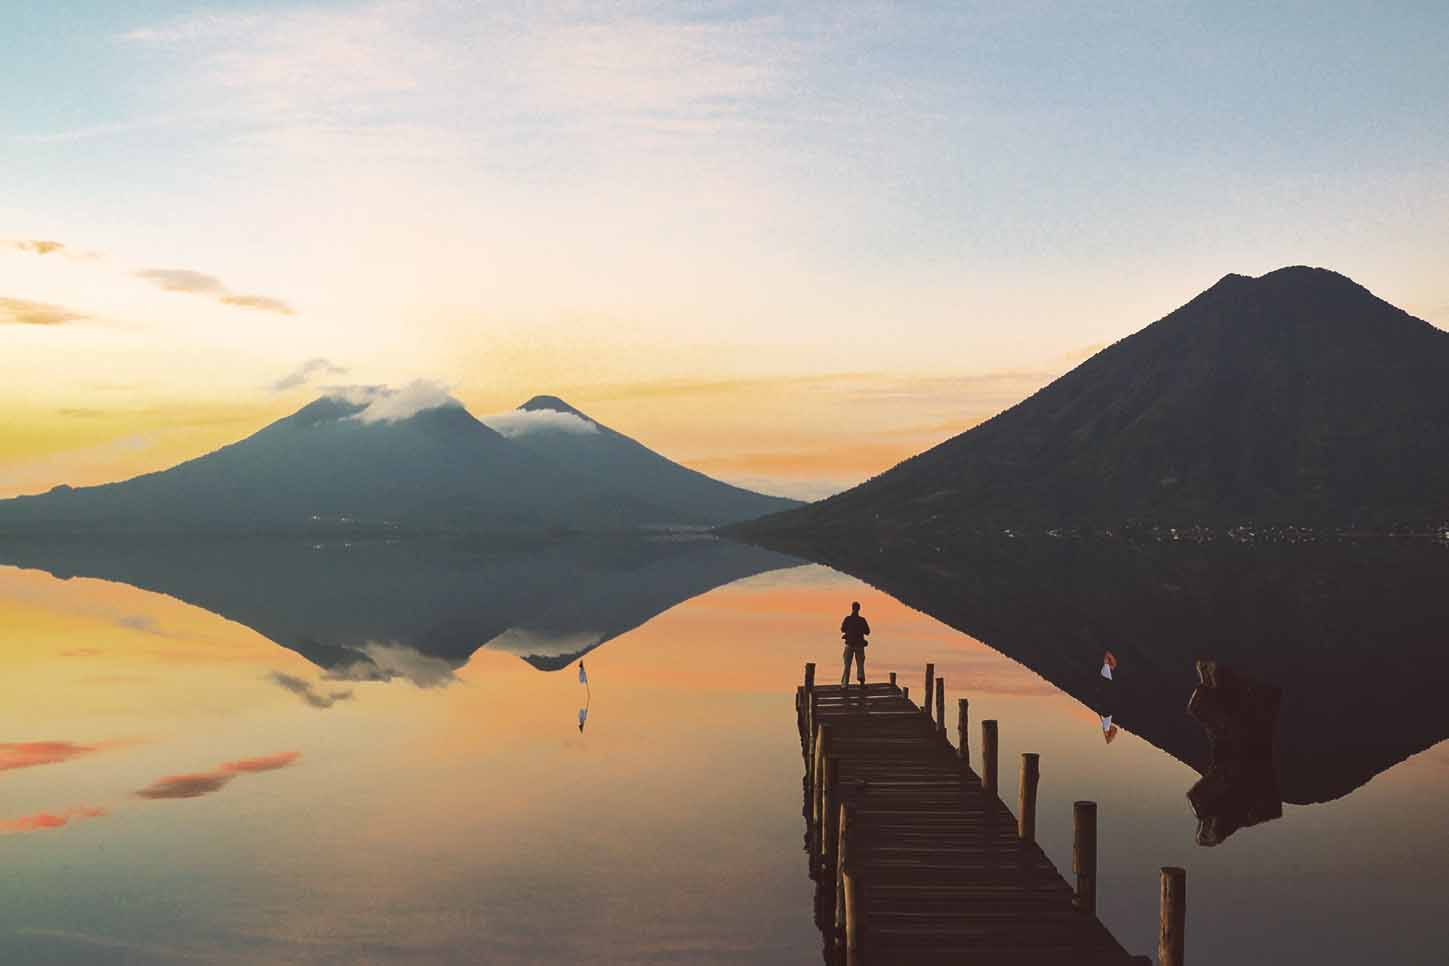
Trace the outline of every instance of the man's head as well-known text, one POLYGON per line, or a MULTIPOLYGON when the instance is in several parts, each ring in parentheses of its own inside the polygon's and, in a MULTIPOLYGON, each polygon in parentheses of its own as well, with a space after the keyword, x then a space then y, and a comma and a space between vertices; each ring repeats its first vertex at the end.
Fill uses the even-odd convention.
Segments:
POLYGON ((858 614, 862 605, 858 602, 852 602, 852 614, 858 614))

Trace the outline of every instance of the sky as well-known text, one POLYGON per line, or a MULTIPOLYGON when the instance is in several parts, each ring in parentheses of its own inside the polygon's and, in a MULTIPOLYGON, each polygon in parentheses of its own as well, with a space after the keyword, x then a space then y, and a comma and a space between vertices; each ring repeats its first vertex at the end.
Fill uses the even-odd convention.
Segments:
POLYGON ((439 381, 481 417, 549 392, 692 467, 772 492, 814 497, 851 485, 1002 410, 1101 348, 1164 315, 1229 272, 1256 275, 1292 263, 1335 268, 1413 314, 1449 327, 1449 130, 1443 105, 1449 89, 1449 7, 1439 3, 564 3, 458 2, 186 3, 6 3, 0 49, 9 79, 0 92, 0 496, 126 477, 209 451, 301 406, 329 385, 439 381))

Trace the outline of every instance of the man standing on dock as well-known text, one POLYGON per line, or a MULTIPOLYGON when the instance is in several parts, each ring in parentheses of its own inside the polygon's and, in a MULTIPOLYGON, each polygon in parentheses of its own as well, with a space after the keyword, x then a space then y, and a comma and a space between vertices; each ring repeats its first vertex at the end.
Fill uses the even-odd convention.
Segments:
POLYGON ((852 657, 856 663, 858 681, 863 689, 865 683, 864 660, 864 649, 868 644, 866 637, 870 632, 869 624, 860 614, 860 602, 852 602, 852 613, 844 618, 841 625, 841 631, 844 642, 842 687, 848 686, 848 682, 852 657))

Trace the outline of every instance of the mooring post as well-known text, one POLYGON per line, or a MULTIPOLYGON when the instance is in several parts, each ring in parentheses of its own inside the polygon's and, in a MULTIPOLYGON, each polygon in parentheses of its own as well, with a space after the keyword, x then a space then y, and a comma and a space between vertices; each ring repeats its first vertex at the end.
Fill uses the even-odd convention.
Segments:
POLYGON ((1073 808, 1074 843, 1073 848, 1073 869, 1076 875, 1076 886, 1074 905, 1079 912, 1094 914, 1096 903, 1097 839, 1097 804, 1090 801, 1075 801, 1073 808))
POLYGON ((814 684, 816 665, 814 662, 807 662, 804 667, 804 687, 807 693, 813 690, 814 684))
POLYGON ((1039 756, 1034 753, 1023 753, 1021 763, 1018 823, 1019 837, 1024 844, 1035 844, 1036 818, 1036 803, 1039 778, 1039 756))
POLYGON ((982 781, 984 791, 994 796, 998 795, 998 725, 995 719, 982 720, 982 781))
POLYGON ((836 850, 838 834, 835 825, 838 818, 838 774, 839 758, 827 756, 824 773, 824 787, 822 793, 822 825, 820 841, 819 861, 822 874, 832 874, 837 866, 836 850))
POLYGON ((893 671, 889 673, 889 682, 892 688, 897 686, 897 673, 893 671))
POLYGON ((840 820, 840 892, 843 906, 845 961, 846 966, 864 966, 863 943, 865 930, 862 920, 864 907, 862 900, 859 863, 853 854, 852 839, 854 828, 851 809, 843 805, 840 820))
POLYGON ((817 725, 814 753, 814 766, 812 770, 812 821, 818 834, 821 824, 821 806, 820 797, 824 779, 825 762, 829 752, 829 726, 824 724, 817 725))
POLYGON ((969 767, 968 715, 968 699, 961 697, 958 701, 958 755, 962 762, 969 767))
POLYGON ((1186 874, 1184 868, 1172 867, 1162 867, 1161 873, 1160 927, 1157 966, 1184 966, 1186 903, 1186 874))
POLYGON ((946 733, 945 712, 944 678, 936 677, 935 682, 936 723, 938 732, 944 737, 946 733))
POLYGON ((901 693, 904 700, 909 701, 909 688, 903 686, 901 689, 901 693))
POLYGON ((933 695, 934 675, 935 668, 934 663, 927 663, 925 667, 924 701, 922 709, 929 719, 931 713, 931 707, 933 695))

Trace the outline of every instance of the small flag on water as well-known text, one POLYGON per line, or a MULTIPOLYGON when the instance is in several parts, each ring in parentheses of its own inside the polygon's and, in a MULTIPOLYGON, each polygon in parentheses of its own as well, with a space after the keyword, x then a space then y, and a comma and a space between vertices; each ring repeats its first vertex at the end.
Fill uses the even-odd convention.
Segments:
POLYGON ((578 667, 578 675, 579 683, 587 685, 588 681, 584 664, 581 660, 578 667))
POLYGON ((1111 744, 1111 739, 1117 736, 1117 728, 1116 724, 1111 723, 1111 714, 1105 714, 1101 716, 1101 737, 1106 740, 1107 744, 1111 744))
POLYGON ((1117 665, 1117 660, 1110 650, 1105 652, 1102 666, 1100 674, 1104 679, 1113 680, 1113 671, 1117 665))

